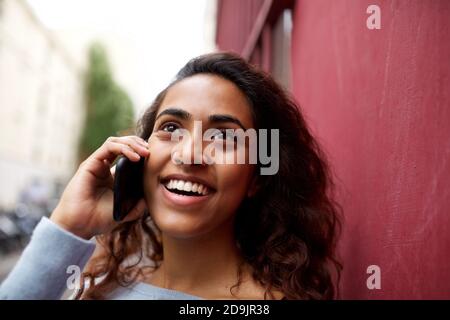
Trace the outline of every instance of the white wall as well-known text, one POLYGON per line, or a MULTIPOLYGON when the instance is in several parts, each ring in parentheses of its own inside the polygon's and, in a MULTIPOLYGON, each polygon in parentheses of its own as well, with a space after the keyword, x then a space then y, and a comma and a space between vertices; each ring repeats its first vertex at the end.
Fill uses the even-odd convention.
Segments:
POLYGON ((39 177, 48 182, 59 180, 64 183, 72 175, 76 165, 76 148, 81 130, 82 120, 84 118, 82 76, 81 69, 70 57, 52 35, 43 28, 23 0, 1 0, 0 5, 0 207, 10 207, 14 205, 20 189, 34 177, 39 177))

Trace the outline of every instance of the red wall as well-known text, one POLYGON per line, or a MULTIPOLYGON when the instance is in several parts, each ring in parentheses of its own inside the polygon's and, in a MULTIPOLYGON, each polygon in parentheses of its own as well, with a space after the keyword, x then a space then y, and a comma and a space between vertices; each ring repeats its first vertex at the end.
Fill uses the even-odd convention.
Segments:
POLYGON ((241 53, 252 30, 254 23, 265 0, 218 0, 217 31, 216 42, 220 48, 234 52, 241 53))
POLYGON ((425 1, 419 0, 385 1, 379 0, 299 1, 295 5, 292 55, 294 92, 315 132, 326 148, 339 178, 340 195, 346 218, 341 247, 344 269, 341 293, 343 298, 371 299, 412 298, 450 298, 450 45, 450 1, 442 0, 425 1), (372 3, 381 7, 381 30, 368 30, 366 26, 366 9, 372 3), (373 263, 381 267, 381 290, 369 290, 366 285, 366 268, 373 263))
MULTIPOLYGON (((341 287, 341 298, 370 299, 409 298, 413 299, 450 298, 450 0, 299 0, 295 1, 275 0, 272 4, 272 21, 281 7, 293 4, 292 67, 293 91, 314 132, 328 153, 338 180, 338 188, 345 215, 344 227, 340 248, 344 269, 341 287), (367 7, 374 4, 381 8, 381 30, 370 30, 366 28, 367 7), (366 268, 371 265, 378 265, 381 269, 381 289, 368 290, 366 268)), ((221 49, 235 51, 241 54, 262 4, 263 0, 219 0, 217 43, 221 49)))

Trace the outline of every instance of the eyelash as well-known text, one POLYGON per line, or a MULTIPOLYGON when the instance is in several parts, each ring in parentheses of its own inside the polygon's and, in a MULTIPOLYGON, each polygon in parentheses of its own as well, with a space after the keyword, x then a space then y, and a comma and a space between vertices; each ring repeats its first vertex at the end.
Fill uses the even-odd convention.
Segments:
POLYGON ((224 135, 222 136, 226 136, 224 137, 226 138, 221 140, 226 140, 228 139, 234 141, 235 141, 235 137, 233 136, 227 136, 226 133, 226 129, 216 129, 219 131, 224 135))
MULTIPOLYGON (((177 129, 181 127, 176 123, 172 122, 168 122, 163 124, 159 127, 159 130, 161 130, 165 132, 172 133, 177 129), (173 126, 176 127, 175 130, 171 131, 164 130, 169 126, 173 126)), ((226 138, 221 140, 226 140, 227 138, 226 133, 226 129, 224 128, 217 128, 217 130, 221 132, 226 138)), ((233 142, 237 142, 234 140, 236 140, 234 136, 232 136, 228 139, 235 141, 233 142)))
POLYGON ((169 123, 165 123, 160 126, 159 130, 166 131, 164 132, 172 133, 181 126, 179 126, 179 125, 173 122, 167 122, 169 123), (176 127, 174 131, 168 131, 164 129, 168 127, 169 126, 174 126, 176 127))

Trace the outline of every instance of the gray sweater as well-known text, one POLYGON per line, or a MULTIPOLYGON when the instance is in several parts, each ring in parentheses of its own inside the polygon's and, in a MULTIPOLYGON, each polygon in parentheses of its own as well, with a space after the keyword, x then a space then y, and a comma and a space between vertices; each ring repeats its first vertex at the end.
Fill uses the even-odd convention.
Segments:
MULTIPOLYGON (((44 217, 35 228, 31 240, 14 268, 0 286, 0 299, 60 299, 73 282, 74 270, 82 270, 94 251, 95 243, 78 237, 60 227, 48 219, 44 217)), ((128 287, 120 287, 109 294, 107 299, 129 299, 174 300, 194 300, 202 298, 177 291, 158 287, 141 282, 128 287)))

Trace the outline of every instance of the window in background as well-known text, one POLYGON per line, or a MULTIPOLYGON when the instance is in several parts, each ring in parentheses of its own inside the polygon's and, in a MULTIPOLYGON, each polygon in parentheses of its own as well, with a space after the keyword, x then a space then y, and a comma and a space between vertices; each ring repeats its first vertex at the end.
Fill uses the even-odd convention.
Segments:
POLYGON ((271 72, 275 79, 288 90, 291 90, 292 79, 291 66, 291 44, 292 22, 292 13, 291 9, 285 9, 279 17, 272 30, 272 47, 271 72))

